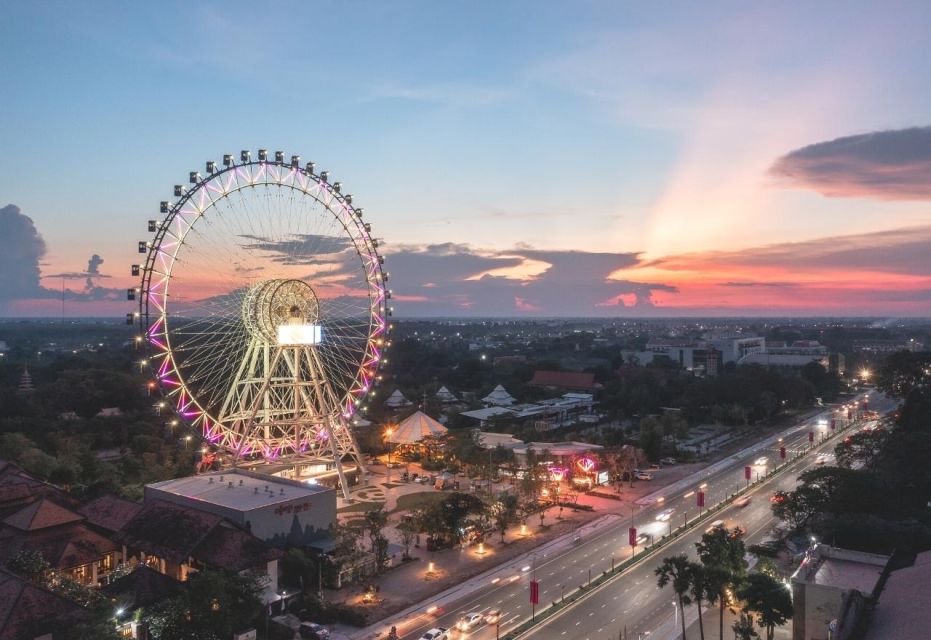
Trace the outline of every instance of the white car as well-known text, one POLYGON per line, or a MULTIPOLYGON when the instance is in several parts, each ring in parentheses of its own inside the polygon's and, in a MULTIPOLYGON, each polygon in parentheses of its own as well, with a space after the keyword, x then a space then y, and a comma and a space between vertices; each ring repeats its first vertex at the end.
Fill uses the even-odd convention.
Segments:
POLYGON ((741 507, 745 507, 749 505, 751 501, 751 498, 747 496, 743 496, 738 498, 733 502, 734 506, 741 507))
POLYGON ((769 462, 769 458, 764 456, 757 459, 756 460, 754 464, 758 466, 766 466, 769 462))
POLYGON ((815 465, 823 465, 827 463, 828 459, 828 458, 827 454, 820 454, 816 457, 815 461, 815 465))
POLYGON ((640 471, 634 474, 637 480, 649 481, 653 479, 652 474, 644 471, 640 471))
POLYGON ((469 630, 478 625, 483 621, 483 615, 478 612, 472 612, 460 617, 456 625, 457 629, 464 632, 469 630))
POLYGON ((655 519, 658 521, 668 521, 671 517, 674 512, 674 509, 670 508, 664 510, 657 514, 655 519))
POLYGON ((421 636, 420 640, 448 640, 449 636, 448 629, 444 628, 433 628, 428 631, 421 636))

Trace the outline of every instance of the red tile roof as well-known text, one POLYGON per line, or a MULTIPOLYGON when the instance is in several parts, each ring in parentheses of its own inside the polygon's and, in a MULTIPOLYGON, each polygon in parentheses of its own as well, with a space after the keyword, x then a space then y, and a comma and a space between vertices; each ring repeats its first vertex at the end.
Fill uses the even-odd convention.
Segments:
POLYGON ((584 390, 589 391, 595 389, 594 373, 559 371, 535 371, 533 379, 530 382, 531 385, 548 387, 553 387, 574 390, 584 390))
POLYGON ((194 550, 209 533, 224 519, 220 516, 160 500, 152 500, 144 504, 141 510, 114 535, 116 540, 128 546, 173 562, 181 563, 187 560, 194 550))
POLYGON ((253 567, 264 566, 268 561, 282 557, 284 554, 279 550, 271 547, 251 534, 232 525, 222 525, 216 527, 191 554, 194 558, 210 566, 223 568, 235 571, 240 571, 253 567))
POLYGON ((23 531, 5 526, 0 531, 0 560, 9 560, 21 551, 39 551, 54 569, 68 569, 100 560, 105 554, 120 549, 116 543, 79 523, 66 526, 41 530, 23 531))
POLYGON ((23 531, 32 531, 49 528, 82 521, 84 517, 64 507, 58 505, 43 497, 4 519, 2 523, 23 531))
POLYGON ((24 638, 33 638, 43 634, 63 629, 86 616, 86 611, 78 605, 58 595, 23 580, 7 571, 0 569, 0 640, 20 640, 24 638))
POLYGON ((111 533, 120 530, 142 510, 143 505, 117 496, 108 494, 100 497, 78 508, 78 512, 86 517, 87 524, 111 533))

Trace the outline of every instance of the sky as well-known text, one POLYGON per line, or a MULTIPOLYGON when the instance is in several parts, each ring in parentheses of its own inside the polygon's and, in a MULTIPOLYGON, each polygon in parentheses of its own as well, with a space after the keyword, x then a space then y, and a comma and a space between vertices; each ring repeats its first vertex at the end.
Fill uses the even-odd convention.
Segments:
MULTIPOLYGON (((234 2, 4 2, 0 8, 0 299, 0 316, 119 316, 132 309, 125 296, 139 240, 148 240, 147 223, 191 171, 243 149, 280 149, 316 162, 349 188, 382 243, 398 316, 926 316, 931 314, 931 38, 931 4, 924 2, 535 2, 312 2, 281 4, 234 2)), ((217 264, 215 282, 226 282, 225 265, 217 264)))

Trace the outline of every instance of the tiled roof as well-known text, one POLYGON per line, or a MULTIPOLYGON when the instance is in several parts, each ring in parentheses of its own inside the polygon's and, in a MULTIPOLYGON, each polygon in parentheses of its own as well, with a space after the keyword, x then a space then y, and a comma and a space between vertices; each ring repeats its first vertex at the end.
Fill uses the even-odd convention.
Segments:
POLYGON ((220 516, 159 500, 151 500, 113 536, 116 540, 129 546, 174 562, 184 562, 208 534, 224 519, 220 516))
POLYGON ((101 589, 102 593, 114 598, 122 596, 130 596, 132 608, 153 604, 170 597, 182 590, 182 582, 144 565, 140 565, 131 573, 120 578, 101 589))
POLYGON ((56 504, 43 497, 4 519, 4 524, 25 531, 33 531, 82 521, 84 517, 79 514, 56 504))
POLYGON ((109 532, 115 532, 121 529, 142 510, 143 505, 114 495, 109 494, 100 497, 81 507, 76 511, 85 516, 88 524, 109 532))
POLYGON ((216 527, 198 546, 191 555, 198 560, 214 567, 220 567, 234 571, 240 571, 253 567, 263 565, 270 560, 282 557, 283 553, 279 550, 273 548, 249 533, 233 526, 227 525, 222 525, 216 527))
POLYGON ((0 531, 0 559, 8 560, 21 551, 39 551, 54 569, 68 569, 99 560, 104 555, 119 548, 116 543, 79 523, 67 526, 40 530, 24 531, 5 526, 0 531))
POLYGON ((84 617, 86 613, 82 607, 60 596, 27 582, 0 568, 0 640, 20 640, 24 638, 33 638, 66 626, 71 623, 84 617))
POLYGON ((530 384, 538 386, 557 387, 557 388, 591 390, 595 388, 594 374, 585 372, 557 371, 535 371, 530 384))

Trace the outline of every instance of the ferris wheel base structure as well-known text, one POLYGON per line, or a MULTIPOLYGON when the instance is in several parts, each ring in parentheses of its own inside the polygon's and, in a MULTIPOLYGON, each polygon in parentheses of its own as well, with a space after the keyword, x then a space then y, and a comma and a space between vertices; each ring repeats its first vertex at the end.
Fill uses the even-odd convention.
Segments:
POLYGON ((147 346, 156 381, 182 418, 201 433, 207 449, 217 452, 224 466, 250 467, 261 473, 293 464, 296 479, 333 476, 348 501, 349 474, 365 482, 365 470, 350 422, 380 378, 377 374, 387 342, 390 291, 370 223, 362 221, 363 209, 311 161, 302 165, 299 156, 260 150, 255 161, 250 151, 224 155, 222 163, 206 162, 207 175, 190 171, 189 186, 174 185, 175 202, 161 201, 162 221, 149 220, 150 241, 139 241, 139 253, 147 253, 145 265, 133 265, 132 273, 142 278, 140 286, 127 292, 130 300, 139 299, 139 310, 126 318, 140 327, 139 341, 147 346))

